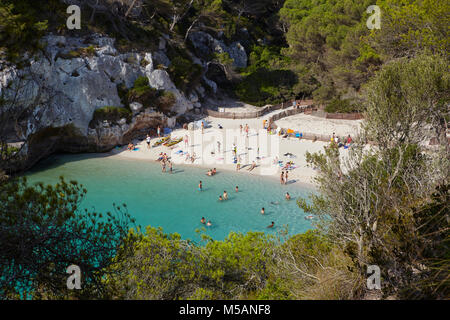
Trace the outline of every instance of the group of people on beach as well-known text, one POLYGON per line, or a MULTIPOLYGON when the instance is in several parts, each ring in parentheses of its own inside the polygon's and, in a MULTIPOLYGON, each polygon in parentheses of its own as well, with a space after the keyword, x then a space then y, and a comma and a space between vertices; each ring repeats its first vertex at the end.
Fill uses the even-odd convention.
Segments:
POLYGON ((347 147, 351 145, 352 141, 350 134, 348 136, 341 139, 338 135, 337 137, 333 131, 333 134, 331 138, 331 142, 333 145, 333 143, 337 145, 339 147, 337 148, 343 147, 347 147))
POLYGON ((170 167, 169 168, 169 172, 172 173, 173 173, 173 165, 172 163, 169 159, 168 155, 165 153, 161 152, 157 161, 160 161, 162 169, 162 172, 166 172, 166 166, 170 167))
POLYGON ((280 180, 281 184, 287 184, 288 180, 288 171, 286 170, 287 171, 282 171, 281 173, 280 180))
POLYGON ((244 124, 246 125, 244 126, 243 127, 241 123, 240 128, 240 133, 242 136, 243 132, 244 131, 246 135, 246 137, 248 137, 249 130, 250 128, 248 124, 244 124))

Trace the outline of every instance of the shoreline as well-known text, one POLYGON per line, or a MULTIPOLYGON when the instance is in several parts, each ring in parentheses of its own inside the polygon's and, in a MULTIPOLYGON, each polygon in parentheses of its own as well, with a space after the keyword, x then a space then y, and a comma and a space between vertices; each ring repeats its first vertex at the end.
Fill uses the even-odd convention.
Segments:
MULTIPOLYGON (((318 188, 314 179, 317 175, 317 171, 308 165, 306 158, 307 153, 319 153, 324 151, 324 147, 329 146, 329 141, 310 140, 291 137, 283 138, 275 134, 269 135, 264 128, 264 124, 273 112, 260 117, 249 119, 230 119, 216 118, 209 116, 201 118, 205 125, 203 132, 201 128, 185 129, 178 128, 170 133, 172 139, 182 138, 181 142, 170 147, 160 145, 154 148, 153 144, 161 138, 153 136, 150 141, 151 149, 148 148, 145 140, 134 140, 134 145, 138 150, 129 151, 125 146, 111 150, 110 155, 115 157, 156 162, 161 153, 166 153, 175 167, 179 165, 185 167, 192 166, 205 169, 205 175, 207 170, 214 168, 225 171, 266 177, 271 180, 276 179, 281 186, 280 180, 281 172, 286 171, 285 166, 287 162, 291 162, 293 167, 288 170, 288 185, 295 184, 316 192, 318 188), (237 172, 234 160, 234 147, 242 168, 237 172), (251 172, 246 170, 254 161, 256 166, 251 172), (248 135, 242 128, 249 125, 248 135), (187 146, 184 141, 185 137, 189 137, 187 146), (194 161, 188 157, 195 155, 194 161)), ((357 136, 362 120, 330 120, 303 114, 298 114, 275 121, 276 125, 282 124, 288 128, 292 128, 301 132, 312 131, 316 134, 331 136, 334 132, 339 137, 357 136)), ((346 157, 349 149, 340 148, 341 156, 346 157)))
MULTIPOLYGON (((238 174, 243 176, 247 174, 251 175, 253 177, 275 181, 279 181, 276 175, 264 175, 247 172, 237 171, 231 168, 223 166, 217 166, 219 174, 220 171, 230 173, 238 174)), ((158 160, 150 159, 146 159, 134 157, 127 156, 120 153, 114 153, 111 151, 106 153, 101 153, 102 155, 105 154, 109 157, 111 157, 133 161, 150 162, 150 163, 159 164, 158 160)), ((309 183, 301 181, 295 181, 287 184, 290 185, 294 185, 298 187, 312 191, 317 191, 317 186, 313 183, 309 183)), ((180 163, 175 165, 176 167, 189 168, 205 169, 205 173, 211 167, 204 164, 194 164, 180 163)), ((243 170, 248 171, 244 168, 243 170)))

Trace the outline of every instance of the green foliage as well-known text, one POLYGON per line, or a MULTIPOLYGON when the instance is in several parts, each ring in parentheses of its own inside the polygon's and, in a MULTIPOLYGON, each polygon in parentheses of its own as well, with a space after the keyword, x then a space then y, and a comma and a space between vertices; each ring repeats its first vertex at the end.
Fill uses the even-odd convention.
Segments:
POLYGON ((126 95, 126 99, 127 103, 136 102, 142 103, 145 107, 149 107, 155 104, 156 100, 158 96, 158 91, 155 89, 149 86, 149 81, 147 77, 141 76, 136 79, 132 88, 128 91, 126 95))
POLYGON ((232 233, 223 241, 210 241, 204 246, 198 246, 189 241, 181 240, 178 234, 165 235, 162 230, 148 227, 143 235, 130 234, 129 239, 132 244, 133 249, 127 259, 119 261, 114 267, 115 274, 120 276, 107 279, 107 283, 113 288, 113 294, 120 298, 139 299, 176 299, 223 298, 238 297, 249 293, 264 285, 266 268, 270 254, 270 248, 267 236, 261 233, 249 233, 245 235, 232 233))
POLYGON ((367 123, 367 131, 371 138, 376 138, 382 147, 387 147, 397 140, 401 143, 420 143, 426 135, 425 125, 431 125, 437 134, 437 138, 444 144, 445 138, 445 130, 442 124, 446 121, 445 116, 448 112, 448 105, 450 101, 450 90, 449 65, 445 57, 438 55, 433 56, 422 54, 411 60, 404 58, 387 65, 378 73, 376 78, 369 82, 365 90, 367 101, 366 116, 372 120, 367 123))
POLYGON ((217 241, 204 237, 205 244, 197 244, 180 238, 179 234, 164 234, 161 229, 147 227, 145 234, 131 232, 126 242, 126 248, 132 248, 121 253, 121 259, 117 259, 109 271, 111 275, 105 279, 105 284, 110 290, 109 294, 112 298, 129 299, 297 299, 305 297, 320 299, 325 296, 320 287, 343 286, 338 292, 328 293, 327 299, 335 294, 334 298, 349 298, 353 293, 347 284, 350 280, 342 277, 343 274, 351 276, 352 272, 347 269, 352 263, 341 256, 327 238, 316 231, 309 231, 304 234, 300 234, 281 242, 277 238, 261 233, 250 232, 246 234, 232 233, 222 241, 217 241))
POLYGON ((335 98, 328 103, 325 108, 325 111, 331 113, 349 113, 362 111, 357 106, 353 105, 351 101, 347 100, 343 100, 336 98, 335 98))
POLYGON ((315 99, 321 102, 328 101, 342 94, 358 91, 361 85, 371 76, 372 72, 380 62, 375 55, 368 56, 368 48, 361 45, 360 38, 370 32, 365 25, 367 17, 365 13, 366 8, 373 3, 369 0, 364 1, 356 0, 337 1, 333 0, 308 1, 304 0, 286 0, 280 12, 281 20, 290 27, 285 35, 290 48, 285 49, 284 53, 292 58, 296 65, 293 69, 298 69, 300 65, 304 75, 305 67, 312 76, 305 79, 307 84, 314 90, 313 95, 315 99), (320 87, 313 88, 316 82, 320 82, 320 87))
POLYGON ((196 84, 200 83, 202 72, 202 67, 199 65, 194 63, 188 58, 180 56, 175 56, 171 61, 168 71, 172 79, 177 87, 178 88, 186 92, 194 88, 196 84))
POLYGON ((163 112, 170 112, 171 108, 172 108, 176 101, 176 97, 175 96, 172 92, 168 91, 163 91, 158 98, 157 102, 157 107, 163 112))
POLYGON ((102 297, 103 288, 101 280, 105 275, 105 268, 111 264, 111 259, 116 255, 118 247, 122 244, 122 238, 127 234, 129 223, 133 221, 123 208, 114 206, 117 214, 90 212, 81 209, 81 203, 86 194, 86 189, 74 181, 68 183, 62 179, 54 186, 40 184, 29 186, 24 179, 8 181, 0 184, 0 244, 0 298, 32 297, 34 299, 48 298, 53 299, 73 297, 84 298, 102 297), (82 271, 83 286, 81 290, 68 291, 66 285, 66 268, 73 264, 79 266, 82 271))
POLYGON ((37 50, 39 47, 38 42, 39 38, 43 35, 47 28, 47 21, 38 21, 36 11, 24 1, 2 1, 0 4, 0 19, 1 23, 0 28, 0 57, 17 63, 21 54, 28 50, 33 51, 37 50))
POLYGON ((375 264, 381 267, 383 294, 387 295, 396 292, 400 297, 431 298, 444 297, 448 291, 446 277, 441 274, 448 269, 448 254, 443 252, 448 249, 448 221, 443 212, 448 210, 448 173, 450 168, 447 141, 444 133, 446 128, 445 115, 448 111, 448 61, 440 56, 421 55, 413 59, 399 59, 385 66, 367 86, 366 123, 361 139, 353 142, 347 160, 342 162, 337 146, 333 144, 326 148, 324 153, 307 154, 307 162, 318 170, 319 174, 316 179, 321 195, 312 195, 312 205, 299 201, 300 207, 318 217, 320 221, 318 225, 342 251, 348 257, 352 259, 359 270, 363 270, 367 264, 375 264), (427 141, 427 134, 431 130, 438 136, 439 147, 433 154, 422 147, 427 141), (370 139, 377 148, 366 149, 365 139, 370 139))
POLYGON ((258 106, 262 106, 269 103, 274 104, 288 100, 292 97, 292 87, 296 84, 297 80, 296 75, 289 70, 269 70, 264 68, 260 68, 246 76, 244 80, 236 86, 235 92, 241 100, 258 106))
POLYGON ((380 7, 382 11, 382 28, 371 33, 368 42, 380 53, 388 57, 397 57, 401 56, 410 57, 420 53, 425 50, 435 53, 448 54, 450 48, 450 44, 448 34, 448 27, 450 23, 450 3, 447 1, 435 0, 380 0, 376 2, 380 7))

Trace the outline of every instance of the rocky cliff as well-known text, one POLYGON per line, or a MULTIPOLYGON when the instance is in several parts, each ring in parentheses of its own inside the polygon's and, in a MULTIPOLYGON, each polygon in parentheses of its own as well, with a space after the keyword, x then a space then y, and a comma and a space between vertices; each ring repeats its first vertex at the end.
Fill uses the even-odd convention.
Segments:
MULTIPOLYGON (((13 170, 28 168, 41 159, 54 152, 102 152, 127 143, 132 139, 143 136, 158 125, 172 127, 176 125, 176 117, 197 108, 201 108, 201 102, 208 92, 214 94, 217 90, 217 83, 203 75, 202 82, 187 94, 177 88, 167 71, 172 62, 166 56, 168 36, 161 36, 157 50, 150 52, 119 52, 113 38, 96 34, 92 34, 81 37, 67 37, 50 34, 40 39, 42 50, 37 54, 23 59, 29 63, 20 67, 0 60, 0 97, 11 105, 2 112, 13 112, 18 115, 3 128, 2 135, 6 133, 8 140, 23 142, 22 160, 13 170), (174 102, 164 113, 153 105, 144 105, 136 101, 127 101, 125 106, 118 88, 131 89, 138 77, 146 77, 150 87, 163 92, 170 92, 174 102), (94 111, 107 106, 128 108, 131 116, 113 120, 109 119, 93 122, 94 111)), ((189 54, 194 62, 205 68, 209 56, 213 53, 227 52, 234 62, 235 67, 245 67, 247 63, 247 56, 244 48, 237 42, 228 45, 204 32, 193 32, 189 39, 193 45, 194 52, 189 54)))

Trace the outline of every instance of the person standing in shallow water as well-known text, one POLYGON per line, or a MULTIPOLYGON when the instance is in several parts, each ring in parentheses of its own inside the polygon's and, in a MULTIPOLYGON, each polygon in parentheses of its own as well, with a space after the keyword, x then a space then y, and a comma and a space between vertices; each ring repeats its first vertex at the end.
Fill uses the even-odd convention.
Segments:
POLYGON ((280 183, 283 184, 284 184, 284 171, 282 171, 281 174, 280 179, 280 183))
POLYGON ((261 210, 261 214, 264 215, 265 214, 265 210, 264 206, 261 210))
POLYGON ((202 191, 202 181, 199 181, 198 190, 201 191, 202 191))
POLYGON ((237 192, 239 191, 238 186, 235 187, 235 188, 236 193, 237 192))

